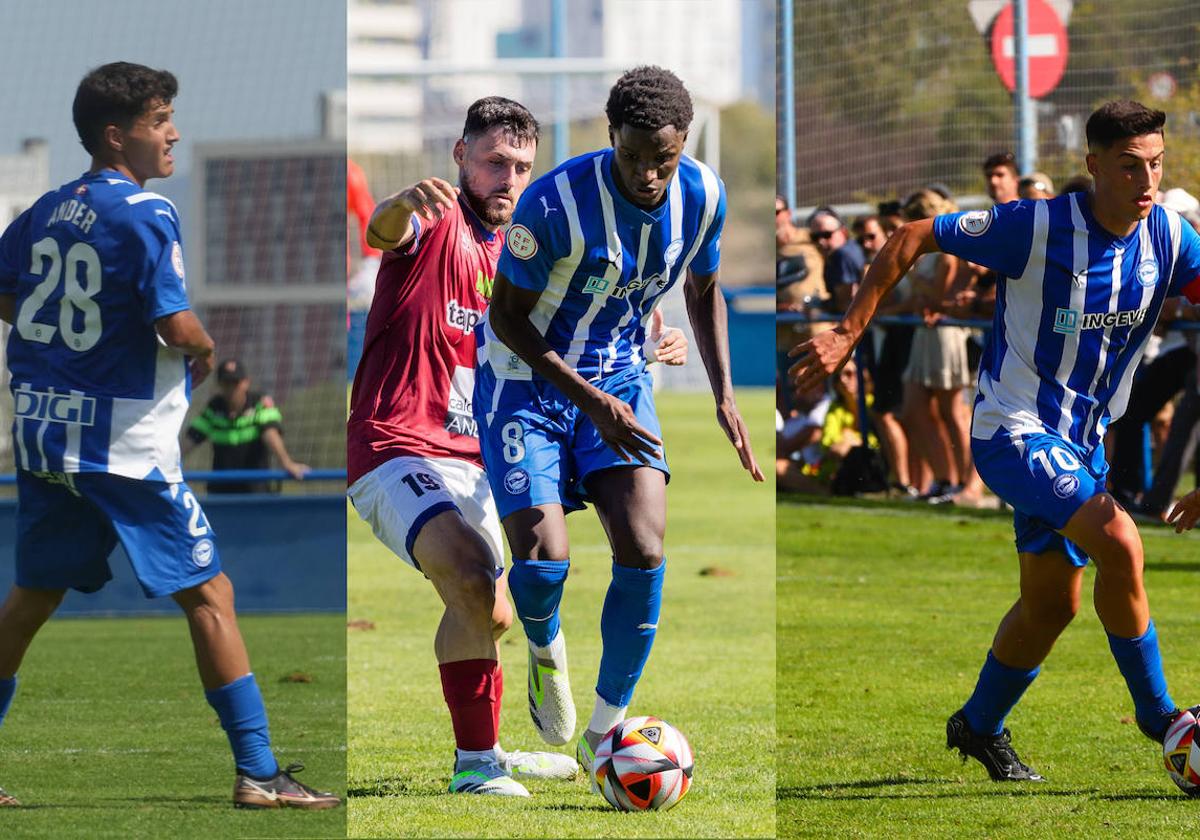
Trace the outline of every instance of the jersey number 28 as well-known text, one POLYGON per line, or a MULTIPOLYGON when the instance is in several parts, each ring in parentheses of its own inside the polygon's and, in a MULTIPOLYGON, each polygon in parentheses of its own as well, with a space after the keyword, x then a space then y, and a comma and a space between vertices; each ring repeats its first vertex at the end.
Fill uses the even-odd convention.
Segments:
POLYGON ((77 242, 70 247, 63 260, 57 241, 46 236, 33 246, 31 272, 35 276, 44 276, 22 304, 17 314, 16 327, 21 339, 48 345, 60 330, 66 347, 78 352, 90 350, 99 341, 102 331, 101 311, 98 304, 92 298, 101 291, 102 269, 96 250, 86 242, 77 242), (35 317, 58 287, 63 282, 63 291, 60 300, 57 326, 36 321, 35 317), (75 311, 83 316, 83 330, 75 330, 75 311), (85 284, 80 285, 80 269, 82 265, 85 284))

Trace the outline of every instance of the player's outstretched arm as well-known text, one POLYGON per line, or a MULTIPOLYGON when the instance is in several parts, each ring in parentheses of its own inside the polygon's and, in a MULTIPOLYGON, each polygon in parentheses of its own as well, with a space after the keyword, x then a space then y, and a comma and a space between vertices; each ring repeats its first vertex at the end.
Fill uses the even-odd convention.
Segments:
POLYGON ((12 294, 0 294, 0 319, 11 325, 15 322, 16 312, 16 297, 12 294))
POLYGON ((213 369, 214 361, 215 344, 199 320, 191 310, 184 310, 158 319, 155 323, 158 334, 167 345, 182 352, 191 358, 190 365, 194 385, 200 384, 213 369))
POLYGON ((788 357, 801 359, 788 370, 799 391, 810 389, 843 365, 860 339, 883 298, 908 271, 920 255, 939 250, 933 231, 933 219, 925 219, 905 224, 887 241, 875 258, 843 318, 834 329, 821 333, 793 348, 788 357))
POLYGON ((381 201, 374 211, 367 228, 367 242, 373 247, 390 250, 410 241, 416 235, 411 221, 414 214, 428 221, 442 218, 457 199, 457 190, 444 179, 432 177, 418 182, 381 201))
POLYGON ((684 287, 684 292, 689 318, 708 377, 717 407, 717 420, 737 452, 741 464, 751 475, 754 481, 764 481, 764 476, 754 457, 747 428, 736 406, 730 370, 726 304, 718 282, 718 272, 699 274, 689 270, 684 287))
POLYGON ((591 419, 604 442, 625 460, 646 463, 646 453, 658 457, 661 440, 640 425, 633 410, 629 404, 598 389, 586 381, 553 350, 529 320, 529 315, 540 298, 540 293, 518 287, 512 284, 502 272, 497 272, 492 299, 488 311, 488 321, 498 338, 535 371, 553 384, 591 419))

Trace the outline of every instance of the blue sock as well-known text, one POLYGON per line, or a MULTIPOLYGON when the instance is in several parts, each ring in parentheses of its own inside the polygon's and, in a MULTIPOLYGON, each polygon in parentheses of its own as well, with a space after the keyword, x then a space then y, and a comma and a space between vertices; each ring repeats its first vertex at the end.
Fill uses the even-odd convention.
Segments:
POLYGON ((0 724, 2 724, 11 705, 17 686, 17 677, 15 675, 6 679, 0 679, 0 724))
POLYGON ((1176 708, 1174 701, 1169 696, 1163 671, 1155 626, 1151 619, 1143 636, 1130 639, 1117 637, 1108 633, 1110 648, 1134 702, 1136 718, 1153 731, 1160 730, 1160 723, 1165 724, 1164 716, 1176 708))
POLYGON ((268 779, 278 774, 279 766, 271 750, 267 716, 261 693, 252 673, 214 690, 205 692, 206 699, 217 713, 229 740, 238 770, 258 779, 268 779))
POLYGON ((609 705, 620 707, 628 705, 654 642, 661 606, 663 579, 666 565, 665 560, 657 569, 645 570, 613 565, 612 580, 604 602, 601 619, 601 632, 603 648, 596 691, 609 705))
POLYGON ((1040 671, 1040 666, 1030 669, 1014 668, 1001 663, 990 650, 981 671, 974 691, 962 710, 972 731, 980 735, 997 735, 1002 732, 1005 719, 1040 671))
POLYGON ((541 647, 547 646, 559 632, 560 626, 558 610, 564 585, 569 569, 569 560, 528 560, 514 558, 512 567, 509 573, 509 588, 527 637, 532 642, 541 647))

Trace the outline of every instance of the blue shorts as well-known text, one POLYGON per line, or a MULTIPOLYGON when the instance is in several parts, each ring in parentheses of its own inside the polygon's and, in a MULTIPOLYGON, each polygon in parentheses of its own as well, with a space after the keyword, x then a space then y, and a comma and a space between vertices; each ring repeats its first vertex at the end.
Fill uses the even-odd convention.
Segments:
POLYGON ((162 597, 197 585, 217 575, 221 569, 213 532, 195 496, 185 483, 137 480, 104 473, 53 473, 18 470, 18 529, 16 552, 16 584, 28 588, 96 592, 113 578, 107 560, 119 538, 146 597, 162 597))
MULTIPOLYGON (((568 512, 581 509, 588 496, 586 485, 589 475, 612 467, 643 467, 643 463, 626 461, 603 441, 591 420, 546 380, 496 380, 486 367, 477 371, 473 403, 479 426, 481 450, 486 471, 501 520, 516 511, 543 504, 559 504, 568 512)), ((591 384, 631 405, 641 426, 661 439, 661 428, 654 406, 651 377, 642 366, 632 367, 591 384)), ((646 456, 647 464, 670 476, 665 459, 646 456)))
POLYGON ((972 439, 972 453, 977 471, 987 486, 1014 509, 1014 527, 1018 552, 1038 553, 1056 551, 1064 553, 1073 565, 1080 567, 1087 565, 1088 557, 1079 546, 1057 533, 1085 503, 1095 496, 1104 493, 1108 468, 1102 445, 1091 451, 1051 433, 1023 434, 1016 440, 1001 429, 989 440, 972 439))

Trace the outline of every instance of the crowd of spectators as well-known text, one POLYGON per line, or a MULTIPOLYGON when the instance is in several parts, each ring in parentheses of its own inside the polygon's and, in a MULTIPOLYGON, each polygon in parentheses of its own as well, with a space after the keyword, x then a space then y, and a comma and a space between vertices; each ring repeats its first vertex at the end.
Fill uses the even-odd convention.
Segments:
MULTIPOLYGON (((921 257, 881 304, 874 324, 849 363, 827 386, 797 394, 786 375, 792 362, 787 352, 813 334, 831 327, 849 304, 868 267, 892 233, 905 222, 957 211, 951 191, 937 182, 916 190, 902 199, 880 202, 873 212, 848 220, 826 205, 798 219, 781 196, 776 199, 777 311, 799 315, 778 319, 777 348, 777 487, 807 493, 887 491, 891 495, 934 504, 987 505, 991 498, 975 471, 970 454, 970 407, 988 326, 993 314, 997 278, 987 269, 939 252, 921 257)), ((1200 320, 1200 308, 1169 300, 1136 377, 1125 418, 1113 424, 1105 446, 1110 460, 1110 490, 1129 509, 1159 517, 1170 505, 1185 465, 1193 465, 1200 484, 1200 378, 1196 363, 1200 352, 1200 332, 1170 330, 1171 321, 1200 320)), ((1059 194, 1047 173, 1033 172, 1021 178, 1011 153, 990 155, 981 166, 984 186, 991 202, 1052 198, 1068 191, 1086 193, 1092 185, 1088 176, 1069 177, 1059 194)), ((1157 199, 1200 230, 1200 202, 1180 189, 1168 190, 1157 199)))

